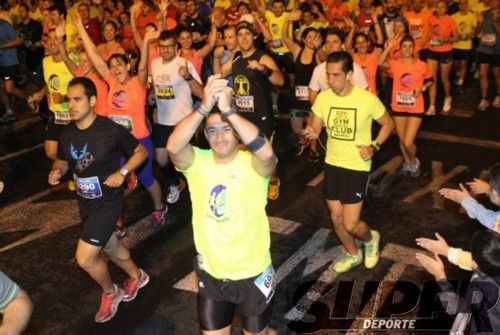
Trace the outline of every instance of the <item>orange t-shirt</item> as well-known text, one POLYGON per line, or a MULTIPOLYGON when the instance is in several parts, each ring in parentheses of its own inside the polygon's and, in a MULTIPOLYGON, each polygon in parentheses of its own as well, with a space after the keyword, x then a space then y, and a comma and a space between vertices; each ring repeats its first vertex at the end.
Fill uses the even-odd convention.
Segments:
POLYGON ((432 12, 426 9, 422 9, 419 13, 412 11, 405 11, 403 14, 407 20, 409 25, 409 31, 410 35, 414 38, 415 42, 415 51, 418 51, 427 47, 429 36, 430 28, 429 24, 431 16, 433 15, 432 12))
POLYGON ((390 60, 388 72, 393 78, 393 82, 391 106, 392 110, 396 112, 412 113, 419 114, 424 112, 424 99, 422 93, 416 98, 414 94, 415 90, 424 86, 424 79, 428 79, 432 77, 432 74, 429 69, 427 64, 417 59, 414 64, 405 64, 402 58, 398 60, 390 60))
POLYGON ((446 15, 439 18, 433 15, 430 20, 430 31, 429 50, 436 52, 445 52, 452 51, 452 42, 450 41, 445 42, 442 40, 449 40, 452 36, 453 31, 457 28, 455 21, 450 16, 446 15))
MULTIPOLYGON (((108 94, 108 86, 106 82, 101 78, 99 74, 94 73, 88 77, 91 81, 95 84, 97 92, 97 97, 96 104, 94 110, 96 114, 107 117, 107 105, 106 101, 108 94)), ((80 77, 84 76, 83 71, 77 68, 76 75, 80 77)))
POLYGON ((154 23, 158 30, 160 30, 158 18, 157 19, 158 12, 156 11, 152 11, 146 16, 145 16, 140 13, 136 16, 135 20, 137 29, 141 37, 144 38, 145 32, 145 28, 148 23, 154 23))
POLYGON ((146 124, 145 106, 146 100, 147 85, 141 85, 138 76, 131 77, 125 84, 120 84, 108 70, 104 79, 109 83, 109 91, 107 99, 107 116, 117 123, 122 125, 132 133, 138 140, 149 136, 149 130, 146 124))
POLYGON ((339 6, 335 6, 334 2, 332 7, 328 9, 325 16, 330 23, 331 27, 337 27, 342 29, 346 29, 346 24, 344 19, 342 18, 346 17, 349 17, 349 6, 345 3, 343 3, 339 6))
POLYGON ((378 64, 378 58, 376 52, 371 52, 373 53, 368 53, 364 59, 357 53, 353 53, 353 61, 357 64, 362 68, 369 86, 369 91, 375 94, 377 94, 376 80, 378 64))
MULTIPOLYGON (((400 45, 400 43, 397 43, 390 49, 389 54, 389 59, 392 60, 396 60, 401 58, 400 45)), ((385 44, 385 48, 387 48, 389 44, 390 41, 396 39, 396 37, 394 36, 389 38, 388 38, 385 44)))

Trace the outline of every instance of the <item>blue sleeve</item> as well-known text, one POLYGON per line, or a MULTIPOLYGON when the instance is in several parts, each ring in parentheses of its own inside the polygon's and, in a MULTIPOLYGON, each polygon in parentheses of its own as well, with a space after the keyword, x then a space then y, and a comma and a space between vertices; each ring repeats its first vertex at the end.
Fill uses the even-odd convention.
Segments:
POLYGON ((461 203, 462 207, 466 210, 469 217, 477 220, 484 226, 490 229, 494 229, 497 218, 500 214, 500 212, 496 212, 492 210, 487 209, 476 201, 476 200, 471 197, 467 197, 461 203))
POLYGON ((2 312, 12 300, 14 300, 17 295, 19 291, 18 285, 14 282, 1 271, 0 272, 0 312, 2 312))

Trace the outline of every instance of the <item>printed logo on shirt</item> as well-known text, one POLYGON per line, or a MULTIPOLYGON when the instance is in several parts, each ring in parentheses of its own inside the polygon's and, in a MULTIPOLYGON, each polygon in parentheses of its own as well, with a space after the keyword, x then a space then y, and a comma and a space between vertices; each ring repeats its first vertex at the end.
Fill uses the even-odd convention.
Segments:
POLYGON ((224 215, 226 211, 227 197, 227 190, 226 186, 219 184, 212 189, 210 193, 209 203, 209 207, 211 211, 215 216, 216 218, 220 218, 224 215))
POLYGON ((234 79, 235 87, 236 91, 236 95, 244 96, 248 96, 250 93, 250 83, 248 79, 243 75, 237 75, 234 79))
POLYGON ((357 109, 353 108, 331 107, 328 114, 327 123, 327 131, 330 136, 335 139, 350 141, 356 140, 355 139, 356 130, 357 126, 356 121, 357 109))
POLYGON ((125 104, 127 100, 127 96, 124 90, 120 90, 116 92, 115 92, 112 97, 112 104, 113 108, 122 109, 123 109, 125 104))
POLYGON ((243 75, 239 75, 234 78, 235 92, 236 90, 235 102, 238 112, 254 112, 254 97, 250 95, 250 83, 248 79, 243 75))
POLYGON ((81 150, 78 150, 72 142, 70 144, 70 153, 71 157, 75 162, 74 170, 77 172, 82 172, 88 168, 92 163, 94 159, 92 154, 88 151, 88 145, 86 142, 83 146, 81 150))
POLYGON ((413 82, 413 78, 411 73, 403 73, 400 77, 400 84, 403 88, 410 89, 413 82))
POLYGON ((50 76, 48 82, 49 87, 54 91, 59 91, 60 87, 60 80, 58 75, 54 74, 50 76))

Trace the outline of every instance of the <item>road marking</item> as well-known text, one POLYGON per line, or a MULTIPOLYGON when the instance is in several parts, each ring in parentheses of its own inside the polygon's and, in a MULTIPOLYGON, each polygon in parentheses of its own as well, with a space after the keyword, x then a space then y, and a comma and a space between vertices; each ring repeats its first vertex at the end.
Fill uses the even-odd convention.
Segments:
POLYGON ((0 162, 6 161, 11 159, 38 149, 44 147, 44 144, 43 143, 24 149, 19 151, 8 154, 0 157, 0 162))
POLYGON ((417 136, 417 137, 425 139, 446 142, 450 142, 456 144, 464 144, 481 147, 492 149, 500 149, 500 141, 484 140, 478 139, 447 134, 436 133, 423 131, 420 131, 417 136))
POLYGON ((444 209, 444 202, 443 198, 437 191, 441 188, 443 184, 457 175, 467 170, 468 168, 462 165, 455 166, 452 170, 445 175, 443 175, 442 170, 442 162, 432 161, 432 179, 430 183, 426 186, 417 190, 403 199, 404 202, 411 203, 415 202, 418 199, 428 193, 431 193, 433 200, 433 208, 438 209, 444 209))
POLYGON ((301 226, 301 223, 280 218, 276 217, 268 217, 269 221, 270 227, 271 232, 277 233, 281 235, 289 235, 294 232, 297 228, 301 226))

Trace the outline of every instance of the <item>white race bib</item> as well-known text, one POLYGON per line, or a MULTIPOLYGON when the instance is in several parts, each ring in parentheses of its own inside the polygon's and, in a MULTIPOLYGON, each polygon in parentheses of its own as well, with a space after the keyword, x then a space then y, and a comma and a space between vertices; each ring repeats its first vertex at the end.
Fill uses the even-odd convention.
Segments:
POLYGON ((414 95, 412 92, 408 93, 401 92, 397 92, 396 95, 396 102, 398 105, 407 106, 415 106, 416 100, 415 96, 414 95))
POLYGON ((122 126, 128 130, 128 131, 132 132, 133 128, 132 116, 122 115, 111 115, 108 117, 116 123, 122 126))
POLYGON ((280 48, 283 44, 281 39, 273 39, 272 42, 272 47, 275 48, 280 48))
POLYGON ((295 95, 297 100, 302 101, 308 101, 308 97, 309 91, 308 86, 296 86, 295 89, 295 95))
POLYGON ((430 39, 430 45, 433 46, 439 46, 443 45, 443 42, 441 38, 437 37, 434 37, 430 39))
POLYGON ((71 121, 70 115, 69 112, 58 111, 54 113, 55 120, 54 121, 55 124, 66 125, 71 121))
POLYGON ((236 95, 235 99, 235 103, 238 109, 238 112, 254 112, 254 97, 252 96, 240 96, 236 95))
POLYGON ((89 199, 94 199, 98 198, 102 196, 102 192, 98 176, 83 178, 78 178, 75 173, 73 176, 76 186, 76 191, 78 195, 84 198, 89 199))
POLYGON ((266 298, 266 303, 269 303, 275 292, 276 282, 275 276, 275 272, 271 263, 263 273, 254 280, 254 284, 256 285, 266 298))

